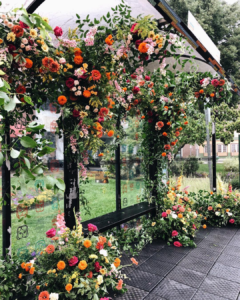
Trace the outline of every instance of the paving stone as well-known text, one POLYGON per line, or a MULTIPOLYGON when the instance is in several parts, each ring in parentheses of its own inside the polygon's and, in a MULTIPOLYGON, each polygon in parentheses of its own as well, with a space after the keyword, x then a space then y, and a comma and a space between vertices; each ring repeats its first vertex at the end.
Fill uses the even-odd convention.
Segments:
POLYGON ((240 288, 240 284, 238 283, 229 281, 209 275, 205 279, 200 288, 199 291, 204 291, 213 294, 223 297, 227 299, 236 299, 238 295, 240 288))
POLYGON ((153 247, 163 246, 167 244, 168 243, 164 240, 160 239, 154 239, 150 245, 155 246, 153 247))
MULTIPOLYGON (((120 257, 121 261, 121 265, 123 266, 122 271, 122 273, 127 275, 133 271, 133 270, 137 269, 137 266, 135 265, 124 267, 124 265, 128 265, 132 264, 131 260, 129 259, 131 258, 125 255, 122 255, 121 259, 120 257)), ((144 261, 147 260, 146 256, 144 261)))
POLYGON ((131 286, 127 286, 127 292, 121 295, 116 295, 112 296, 114 300, 142 300, 146 298, 144 297, 148 295, 148 292, 145 291, 131 286))
POLYGON ((189 257, 191 256, 199 258, 205 260, 214 261, 218 259, 219 253, 210 249, 199 248, 195 248, 195 249, 191 251, 188 255, 189 257))
POLYGON ((156 274, 160 276, 164 277, 174 268, 175 264, 172 264, 168 262, 164 262, 150 258, 138 268, 138 270, 151 273, 156 274))
POLYGON ((240 283, 240 269, 233 267, 228 266, 218 263, 216 263, 211 270, 209 274, 213 276, 214 276, 225 279, 231 281, 237 282, 240 283))
POLYGON ((239 247, 234 246, 230 245, 229 245, 224 249, 223 253, 227 253, 225 254, 235 256, 237 257, 240 257, 240 251, 239 247))
POLYGON ((222 253, 219 257, 217 261, 217 263, 220 263, 224 265, 233 267, 238 268, 240 269, 240 257, 236 257, 236 256, 229 255, 226 253, 222 253))
POLYGON ((150 291, 164 278, 155 274, 147 273, 149 272, 144 272, 139 270, 135 270, 135 271, 130 273, 129 279, 126 280, 125 283, 131 286, 142 289, 149 292, 150 291))
POLYGON ((237 229, 235 228, 212 228, 211 233, 210 235, 215 234, 225 236, 230 236, 228 237, 235 235, 237 231, 237 229))
POLYGON ((197 245, 205 238, 194 238, 194 241, 196 245, 197 245))
POLYGON ((179 266, 185 267, 185 268, 197 271, 204 274, 207 274, 212 267, 214 263, 214 262, 197 258, 193 256, 186 256, 179 264, 179 266))
POLYGON ((150 294, 143 299, 145 300, 165 300, 165 299, 159 296, 151 294, 150 294))
POLYGON ((201 284, 206 276, 205 274, 198 272, 194 270, 187 269, 181 266, 177 266, 168 274, 167 278, 187 285, 196 288, 198 288, 201 284))
POLYGON ((236 247, 240 247, 240 237, 239 236, 235 237, 235 235, 229 243, 229 245, 236 246, 236 247))
POLYGON ((168 262, 172 264, 176 264, 187 254, 183 253, 177 253, 174 251, 167 251, 163 248, 154 255, 153 254, 152 258, 158 260, 165 262, 168 262))
POLYGON ((225 248, 225 244, 224 246, 223 244, 218 242, 214 242, 209 239, 203 239, 198 245, 198 247, 202 248, 211 249, 217 252, 223 252, 221 251, 225 248))
POLYGON ((156 288, 152 291, 151 295, 156 295, 165 299, 170 300, 191 300, 194 294, 197 290, 193 288, 175 281, 167 278, 166 278, 159 284, 158 284, 156 288))
POLYGON ((223 297, 225 298, 216 295, 201 291, 198 291, 194 297, 193 296, 193 300, 227 300, 227 298, 223 297))
POLYGON ((153 247, 146 247, 148 248, 144 248, 139 254, 141 256, 148 256, 148 258, 149 258, 156 253, 161 249, 163 248, 157 249, 153 247))
POLYGON ((230 242, 231 238, 222 236, 214 235, 210 236, 205 237, 205 239, 211 242, 214 242, 222 245, 226 245, 230 242))
POLYGON ((192 247, 176 247, 171 245, 171 246, 166 245, 162 250, 162 254, 163 252, 167 252, 168 253, 169 251, 173 252, 177 254, 186 254, 190 252, 192 250, 196 248, 192 247))

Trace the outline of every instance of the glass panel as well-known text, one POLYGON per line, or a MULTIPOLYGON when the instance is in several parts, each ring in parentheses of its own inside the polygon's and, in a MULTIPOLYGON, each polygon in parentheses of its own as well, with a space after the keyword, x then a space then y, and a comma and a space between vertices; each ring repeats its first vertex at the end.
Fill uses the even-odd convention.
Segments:
POLYGON ((22 192, 16 192, 12 197, 12 201, 11 205, 12 209, 12 250, 20 257, 26 261, 38 254, 45 246, 47 242, 46 231, 57 226, 55 225, 57 213, 64 213, 64 195, 62 191, 55 195, 52 190, 46 189, 46 176, 50 175, 56 178, 63 178, 63 141, 55 136, 54 132, 56 129, 56 120, 58 116, 54 112, 49 109, 51 108, 46 106, 47 110, 38 115, 39 123, 44 124, 47 131, 45 137, 52 141, 52 146, 57 150, 43 157, 43 162, 47 169, 44 173, 44 177, 30 182, 26 185, 17 178, 12 177, 12 184, 18 185, 21 184, 22 192))
MULTIPOLYGON (((110 152, 107 150, 101 149, 98 153, 93 155, 94 161, 86 166, 87 170, 88 182, 82 183, 80 185, 80 196, 85 198, 88 203, 89 214, 86 209, 80 207, 81 217, 83 221, 91 219, 114 211, 116 210, 116 188, 115 165, 115 151, 110 152), (104 151, 104 156, 99 158, 98 154, 104 151)), ((102 139, 105 143, 109 144, 113 143, 114 139, 107 136, 103 136, 102 139)), ((91 151, 88 152, 91 154, 91 151)))
POLYGON ((121 145, 121 188, 122 208, 141 202, 143 197, 144 178, 142 168, 142 158, 139 152, 141 141, 140 139, 141 135, 141 128, 142 124, 136 117, 130 118, 130 117, 121 123, 126 133, 126 137, 121 145))
POLYGON ((30 3, 34 1, 32 0, 2 0, 1 3, 2 1, 2 6, 0 7, 0 11, 3 12, 7 12, 15 8, 23 6, 25 8, 27 8, 30 3))

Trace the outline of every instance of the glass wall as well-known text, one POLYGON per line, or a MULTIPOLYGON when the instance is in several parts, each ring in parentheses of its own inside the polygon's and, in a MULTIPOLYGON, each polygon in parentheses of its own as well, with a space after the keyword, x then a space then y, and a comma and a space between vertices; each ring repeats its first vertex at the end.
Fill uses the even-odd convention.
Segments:
POLYGON ((139 152, 141 142, 140 138, 142 125, 137 117, 130 118, 130 117, 121 122, 124 129, 126 136, 121 145, 121 188, 122 208, 133 205, 140 202, 144 200, 143 197, 144 178, 142 166, 142 158, 139 152))

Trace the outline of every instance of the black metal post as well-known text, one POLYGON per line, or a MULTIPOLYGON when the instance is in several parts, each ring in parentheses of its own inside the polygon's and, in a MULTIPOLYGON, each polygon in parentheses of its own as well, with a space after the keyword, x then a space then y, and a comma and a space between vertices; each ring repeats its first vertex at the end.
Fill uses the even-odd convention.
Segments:
MULTIPOLYGON (((116 211, 121 210, 121 167, 120 150, 120 145, 118 142, 117 148, 115 151, 115 160, 116 178, 116 211)), ((117 125, 117 129, 119 129, 120 123, 120 118, 118 118, 117 125)))
POLYGON ((45 0, 35 0, 26 8, 28 9, 26 9, 29 14, 34 12, 45 0))
POLYGON ((213 159, 212 163, 213 183, 213 192, 217 192, 217 188, 216 175, 216 139, 215 126, 215 122, 212 122, 212 161, 213 159))
MULTIPOLYGON (((7 256, 7 250, 8 248, 8 253, 11 254, 11 181, 10 166, 10 162, 9 160, 5 160, 2 166, 2 196, 3 200, 2 211, 2 238, 3 256, 7 256)), ((5 134, 4 138, 5 142, 6 145, 10 145, 10 128, 8 120, 6 117, 5 122, 5 134)))
POLYGON ((239 189, 240 187, 240 135, 238 135, 238 151, 239 155, 238 153, 239 163, 239 189))
POLYGON ((76 225, 75 222, 74 209, 76 211, 75 212, 79 212, 79 196, 78 163, 78 157, 77 153, 69 155, 68 154, 69 148, 67 147, 70 143, 69 139, 64 135, 64 181, 66 186, 64 194, 64 211, 66 226, 70 228, 71 230, 76 225))

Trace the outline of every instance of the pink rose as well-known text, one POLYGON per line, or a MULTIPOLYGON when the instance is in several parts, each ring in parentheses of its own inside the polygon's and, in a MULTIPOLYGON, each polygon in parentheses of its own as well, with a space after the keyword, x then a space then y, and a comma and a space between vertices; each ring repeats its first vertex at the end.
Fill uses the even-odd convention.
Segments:
POLYGON ((55 228, 53 228, 51 229, 46 232, 46 236, 47 238, 51 238, 55 236, 56 235, 56 231, 55 228))
POLYGON ((172 233, 172 237, 174 237, 178 235, 178 232, 175 230, 173 230, 172 233))
POLYGON ((175 211, 177 210, 177 206, 172 206, 172 210, 175 211))
POLYGON ((174 244, 174 246, 178 247, 182 247, 182 244, 178 241, 176 241, 172 244, 174 244))
POLYGON ((146 81, 150 81, 150 76, 146 75, 145 78, 146 81))
POLYGON ((213 79, 211 82, 211 84, 215 87, 217 87, 219 85, 219 81, 217 79, 213 79))
POLYGON ((183 213, 184 211, 185 213, 185 208, 184 207, 180 207, 179 210, 179 211, 183 213))
POLYGON ((65 64, 66 63, 66 59, 64 58, 60 58, 59 63, 61 64, 65 64))
POLYGON ((132 89, 133 94, 137 94, 140 90, 140 88, 136 86, 132 89))
POLYGON ((135 30, 136 25, 138 25, 138 23, 134 23, 131 27, 130 31, 131 33, 135 34, 139 31, 137 30, 135 30))
POLYGON ((69 261, 69 266, 75 266, 78 262, 78 258, 75 256, 73 256, 69 261))
POLYGON ((100 123, 104 121, 104 118, 103 117, 99 117, 98 120, 99 124, 100 123))
POLYGON ((165 212, 163 212, 162 215, 163 218, 167 217, 167 213, 165 212))
POLYGON ((88 231, 93 232, 98 230, 97 226, 93 224, 89 223, 88 226, 88 231))
POLYGON ((67 84, 65 85, 69 88, 73 88, 74 86, 74 79, 72 78, 68 78, 65 83, 67 84))
POLYGON ((235 220, 234 219, 230 219, 229 222, 229 223, 234 224, 235 222, 235 220))
POLYGON ((62 28, 57 26, 56 26, 54 30, 54 33, 56 37, 58 37, 62 36, 63 32, 62 28))
POLYGON ((131 83, 130 82, 129 78, 128 80, 126 80, 127 83, 131 83))

